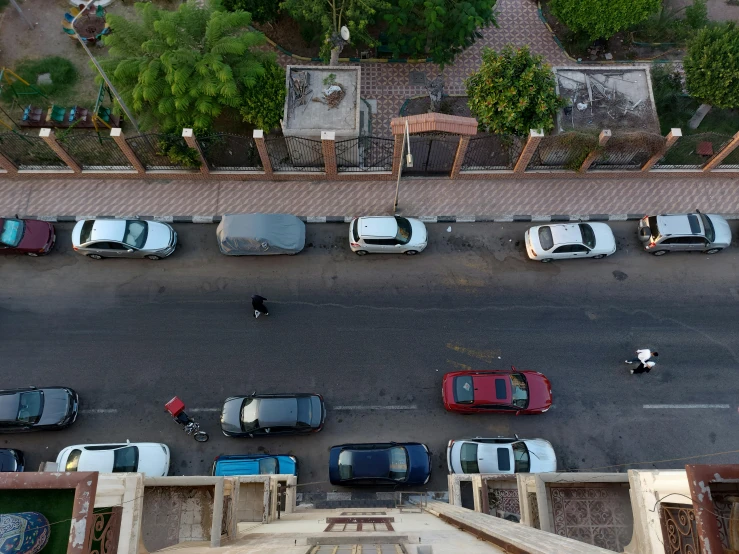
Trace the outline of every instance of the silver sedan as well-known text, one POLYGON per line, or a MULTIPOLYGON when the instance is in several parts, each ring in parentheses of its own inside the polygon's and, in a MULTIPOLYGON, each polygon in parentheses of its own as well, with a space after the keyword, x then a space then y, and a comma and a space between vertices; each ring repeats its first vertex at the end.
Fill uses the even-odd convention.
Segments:
POLYGON ((72 235, 73 249, 79 253, 93 259, 99 260, 105 258, 144 258, 155 260, 167 257, 173 253, 177 244, 177 234, 170 225, 158 222, 139 220, 99 219, 78 221, 73 230, 72 235))

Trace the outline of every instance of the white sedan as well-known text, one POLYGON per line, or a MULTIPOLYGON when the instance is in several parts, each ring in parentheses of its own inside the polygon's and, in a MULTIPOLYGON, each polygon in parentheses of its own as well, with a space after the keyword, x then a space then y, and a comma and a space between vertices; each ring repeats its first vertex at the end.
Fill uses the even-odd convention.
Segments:
POLYGON ((459 474, 489 474, 502 473, 506 474, 550 472, 556 471, 556 456, 551 444, 543 439, 520 439, 516 436, 512 438, 480 438, 453 440, 449 441, 447 449, 447 460, 449 472, 459 474))
POLYGON ((526 231, 525 236, 526 251, 529 259, 544 262, 560 259, 583 258, 594 258, 598 259, 613 254, 616 249, 616 241, 611 229, 606 223, 587 223, 541 225, 533 227, 526 231))
POLYGON ((56 460, 58 471, 97 471, 102 473, 139 472, 151 477, 168 476, 170 460, 170 451, 167 445, 160 443, 132 443, 128 442, 123 444, 99 444, 75 445, 64 448, 58 455, 56 460))

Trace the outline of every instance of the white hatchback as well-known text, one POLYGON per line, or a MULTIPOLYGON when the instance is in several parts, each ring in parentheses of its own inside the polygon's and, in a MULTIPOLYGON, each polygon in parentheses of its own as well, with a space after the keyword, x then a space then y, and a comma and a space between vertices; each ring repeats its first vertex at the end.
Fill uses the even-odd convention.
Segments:
POLYGON ((139 472, 151 477, 168 476, 170 461, 170 451, 167 445, 160 443, 133 443, 127 442, 120 444, 99 444, 75 445, 64 448, 57 457, 56 461, 58 471, 97 471, 103 473, 132 472, 139 472))
POLYGON ((544 262, 550 262, 557 259, 590 258, 599 259, 613 254, 616 250, 616 241, 611 229, 606 223, 592 223, 587 223, 541 225, 533 227, 526 231, 525 236, 526 251, 529 259, 544 262))
POLYGON ((416 219, 397 216, 371 216, 355 218, 351 221, 349 237, 351 250, 358 255, 365 255, 369 253, 382 253, 414 255, 426 249, 428 237, 424 223, 416 219))
POLYGON ((453 474, 535 473, 556 471, 556 456, 552 445, 544 439, 520 439, 516 436, 512 438, 501 437, 493 438, 486 438, 476 437, 472 439, 451 440, 448 444, 447 451, 447 460, 449 472, 453 474))

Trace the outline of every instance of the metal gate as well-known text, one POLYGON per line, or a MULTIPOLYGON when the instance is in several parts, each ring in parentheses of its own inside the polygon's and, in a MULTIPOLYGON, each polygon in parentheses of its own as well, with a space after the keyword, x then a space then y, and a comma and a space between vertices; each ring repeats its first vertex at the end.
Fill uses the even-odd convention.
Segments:
POLYGON ((425 133, 410 136, 410 151, 413 156, 413 168, 406 167, 404 158, 403 173, 407 175, 450 175, 454 162, 460 139, 459 135, 452 135, 444 133, 425 133))

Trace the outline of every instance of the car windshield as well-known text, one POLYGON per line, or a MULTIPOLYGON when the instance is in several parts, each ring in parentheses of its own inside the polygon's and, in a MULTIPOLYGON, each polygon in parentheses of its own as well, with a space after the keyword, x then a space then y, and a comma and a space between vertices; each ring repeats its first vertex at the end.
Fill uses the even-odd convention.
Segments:
POLYGON ((649 216, 647 219, 649 228, 651 232, 651 236, 654 241, 658 240, 659 234, 659 230, 656 216, 649 216))
POLYGON ((353 478, 353 451, 349 450, 343 450, 339 456, 338 463, 339 475, 341 480, 348 480, 353 478))
POLYGON ((278 474, 278 464, 276 458, 264 458, 259 460, 259 468, 260 474, 278 474))
POLYGON ((528 405, 529 395, 527 382, 523 374, 519 373, 514 373, 510 375, 512 400, 513 405, 519 408, 526 408, 528 405))
POLYGON ((526 446, 523 442, 519 441, 512 444, 513 454, 514 452, 515 468, 515 473, 529 472, 530 468, 530 459, 529 452, 526 446))
POLYGON ((24 423, 34 424, 38 422, 41 416, 44 400, 42 391, 30 391, 20 393, 19 398, 19 402, 17 416, 17 421, 24 423))
POLYGON ((134 446, 126 446, 128 447, 118 449, 114 451, 114 459, 113 472, 133 472, 137 471, 139 454, 138 448, 134 446))
POLYGON ((24 224, 22 220, 12 219, 5 219, 0 230, 0 243, 9 247, 17 247, 23 237, 24 224))
POLYGON ((90 241, 91 237, 91 233, 94 225, 94 220, 86 220, 83 224, 81 229, 80 238, 80 244, 84 244, 90 241))
POLYGON ((307 397, 298 397, 297 400, 298 411, 297 420, 297 427, 310 427, 312 414, 311 407, 311 399, 307 397))
POLYGON ((134 248, 141 249, 145 244, 147 236, 148 226, 145 221, 127 221, 123 241, 126 245, 134 248))
POLYGON ((705 235, 706 239, 710 242, 714 242, 715 238, 715 231, 712 223, 710 219, 705 214, 700 214, 701 219, 705 230, 705 235))
POLYGON ((473 380, 471 376, 460 376, 454 378, 454 396, 455 402, 470 404, 474 401, 473 380))
POLYGON ((547 250, 551 249, 554 245, 553 240, 551 229, 549 226, 541 226, 538 231, 539 241, 542 249, 547 250))
POLYGON ((591 226, 587 224, 579 224, 580 232, 581 230, 583 244, 585 244, 588 248, 593 249, 595 246, 595 235, 591 226))
POLYGON ((258 415, 258 401, 252 398, 248 398, 244 400, 241 411, 241 424, 243 431, 248 432, 259 428, 258 415))
POLYGON ((477 459, 478 445, 475 443, 466 442, 462 444, 460 451, 460 462, 463 473, 479 473, 479 468, 477 459))
POLYGON ((410 241, 411 237, 411 225, 409 221, 405 218, 396 216, 395 218, 398 226, 398 230, 395 239, 400 244, 406 244, 410 241))
POLYGON ((81 453, 81 450, 77 449, 71 450, 71 452, 67 460, 65 467, 65 471, 77 471, 79 461, 81 453))
POLYGON ((390 449, 389 452, 390 463, 389 468, 389 478, 396 481, 405 481, 408 473, 408 457, 406 449, 403 447, 398 446, 390 449))

